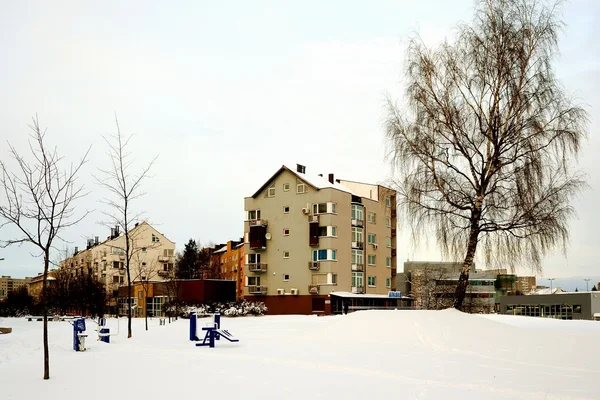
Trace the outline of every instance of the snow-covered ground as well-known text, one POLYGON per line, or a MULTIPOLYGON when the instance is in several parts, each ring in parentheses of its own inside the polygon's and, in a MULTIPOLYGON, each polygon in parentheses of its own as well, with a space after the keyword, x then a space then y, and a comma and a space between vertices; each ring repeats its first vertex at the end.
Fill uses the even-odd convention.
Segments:
MULTIPOLYGON (((24 319, 0 319, 0 326, 12 326, 13 333, 0 336, 0 399, 72 399, 82 397, 89 399, 270 399, 287 400, 323 398, 340 399, 600 399, 600 323, 589 321, 561 321, 521 317, 468 315, 452 310, 438 311, 366 311, 331 317, 297 316, 271 316, 222 319, 222 326, 240 339, 240 343, 217 342, 217 348, 196 347, 188 339, 188 321, 184 319, 161 327, 157 319, 151 320, 149 332, 143 331, 143 320, 134 320, 133 339, 126 339, 126 319, 121 319, 120 333, 107 344, 95 340, 92 323, 87 322, 89 334, 86 353, 72 351, 72 326, 66 322, 49 322, 51 379, 42 381, 41 322, 29 322, 24 319)), ((111 319, 108 323, 114 333, 117 320, 111 319)), ((200 327, 209 319, 199 319, 200 327)))

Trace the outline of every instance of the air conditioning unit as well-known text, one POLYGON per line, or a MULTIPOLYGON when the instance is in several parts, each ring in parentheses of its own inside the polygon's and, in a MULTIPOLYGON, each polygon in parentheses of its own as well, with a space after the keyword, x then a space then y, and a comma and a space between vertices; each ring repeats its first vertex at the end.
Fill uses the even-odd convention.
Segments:
POLYGON ((302 208, 302 213, 307 214, 309 214, 310 210, 309 208, 302 208))
POLYGON ((293 288, 290 290, 290 294, 293 295, 298 295, 298 290, 297 288, 293 288))
POLYGON ((279 289, 277 289, 277 294, 279 295, 283 295, 285 294, 285 290, 281 288, 279 289))

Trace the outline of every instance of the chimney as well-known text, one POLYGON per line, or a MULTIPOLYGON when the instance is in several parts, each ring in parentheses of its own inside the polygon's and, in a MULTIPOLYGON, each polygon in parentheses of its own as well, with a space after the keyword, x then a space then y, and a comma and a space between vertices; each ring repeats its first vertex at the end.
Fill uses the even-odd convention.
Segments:
POLYGON ((97 236, 95 236, 94 240, 96 245, 99 244, 99 237, 97 236))
POLYGON ((335 174, 331 173, 328 175, 328 179, 331 184, 334 184, 334 175, 335 174))
POLYGON ((111 228, 110 238, 111 240, 114 239, 115 235, 115 229, 113 228, 111 228))
POLYGON ((306 167, 300 164, 297 164, 297 172, 304 174, 306 169, 306 167))
POLYGON ((76 246, 74 250, 74 254, 75 256, 78 252, 78 247, 76 246))

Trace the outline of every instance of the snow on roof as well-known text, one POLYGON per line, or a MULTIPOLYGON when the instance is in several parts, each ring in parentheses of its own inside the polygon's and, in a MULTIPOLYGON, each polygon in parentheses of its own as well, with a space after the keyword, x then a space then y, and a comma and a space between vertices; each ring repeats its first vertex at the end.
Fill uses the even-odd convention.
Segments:
POLYGON ((558 294, 566 292, 559 287, 557 287, 552 289, 548 288, 537 289, 534 291, 529 294, 540 295, 558 294))
POLYGON ((323 174, 323 176, 319 176, 318 174, 306 173, 301 173, 296 171, 296 168, 289 165, 283 165, 288 169, 298 176, 300 179, 304 180, 311 185, 318 189, 328 188, 332 188, 349 193, 353 195, 358 195, 347 187, 339 183, 334 180, 334 183, 329 182, 328 178, 328 174, 323 174))
POLYGON ((227 250, 227 245, 224 246, 217 250, 213 252, 213 254, 217 253, 226 252, 227 250))

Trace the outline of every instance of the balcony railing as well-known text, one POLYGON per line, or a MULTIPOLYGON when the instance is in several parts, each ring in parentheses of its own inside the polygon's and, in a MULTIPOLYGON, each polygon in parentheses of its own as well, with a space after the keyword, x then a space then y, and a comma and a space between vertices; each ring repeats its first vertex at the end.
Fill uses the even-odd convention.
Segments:
POLYGON ((246 264, 249 270, 249 272, 267 272, 267 264, 265 263, 254 263, 252 264, 246 264))
POLYGON ((363 227, 364 223, 364 220, 360 219, 353 219, 352 218, 351 223, 354 226, 363 227))
POLYGON ((266 219, 253 219, 255 220, 248 220, 249 226, 265 226, 269 223, 268 222, 266 219))
POLYGON ((267 286, 253 285, 249 286, 248 285, 248 290, 249 294, 255 294, 266 295, 267 293, 267 286))
POLYGON ((352 271, 359 271, 359 272, 364 270, 364 265, 362 264, 352 264, 351 267, 352 271))
POLYGON ((308 266, 309 270, 316 271, 318 271, 320 268, 320 263, 318 262, 314 262, 308 262, 308 266))
POLYGON ((364 242, 352 242, 351 245, 352 243, 352 248, 357 249, 363 249, 364 247, 364 242))
POLYGON ((163 277, 167 277, 169 275, 169 271, 161 270, 159 271, 158 272, 158 276, 163 277))
POLYGON ((309 293, 312 294, 319 294, 320 286, 318 285, 309 285, 308 288, 309 293))
POLYGON ((391 256, 394 257, 397 255, 397 252, 395 248, 394 248, 392 249, 391 250, 391 256))
POLYGON ((161 262, 168 262, 172 260, 172 256, 158 256, 158 261, 161 262))
POLYGON ((364 289, 361 285, 360 287, 352 287, 352 293, 359 294, 360 294, 364 293, 364 289))
POLYGON ((396 236, 396 230, 397 229, 393 228, 391 230, 391 236, 394 237, 396 236))

